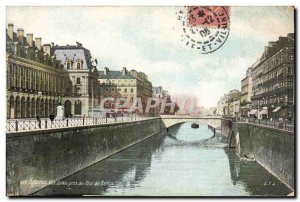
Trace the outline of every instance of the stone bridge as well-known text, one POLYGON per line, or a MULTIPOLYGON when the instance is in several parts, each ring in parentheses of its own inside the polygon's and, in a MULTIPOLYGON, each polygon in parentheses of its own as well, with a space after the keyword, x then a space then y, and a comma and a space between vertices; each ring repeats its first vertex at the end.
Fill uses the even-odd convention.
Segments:
POLYGON ((161 115, 162 123, 163 123, 162 128, 168 128, 174 125, 187 122, 193 122, 201 124, 206 124, 212 127, 217 129, 221 129, 221 124, 222 120, 221 117, 212 117, 214 116, 208 117, 202 117, 184 116, 175 116, 177 115, 172 116, 168 115, 161 115))

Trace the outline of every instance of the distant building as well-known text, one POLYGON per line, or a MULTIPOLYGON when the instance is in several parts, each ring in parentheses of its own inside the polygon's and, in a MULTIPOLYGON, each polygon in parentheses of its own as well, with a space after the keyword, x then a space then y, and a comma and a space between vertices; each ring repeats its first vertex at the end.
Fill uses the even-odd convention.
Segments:
POLYGON ((216 115, 220 116, 224 116, 226 114, 227 102, 228 98, 228 94, 224 94, 219 100, 217 104, 216 113, 216 115))
POLYGON ((142 72, 138 72, 135 70, 128 71, 125 66, 121 71, 110 70, 108 67, 105 67, 104 70, 99 72, 98 82, 99 82, 101 90, 101 97, 103 98, 108 97, 112 97, 116 99, 112 102, 108 102, 104 103, 104 107, 109 108, 114 108, 115 100, 119 97, 126 98, 131 105, 136 98, 137 97, 141 97, 143 106, 146 106, 147 101, 148 97, 152 97, 152 85, 148 78, 146 74, 142 72))
POLYGON ((232 112, 233 110, 232 116, 235 117, 240 117, 240 100, 238 99, 239 100, 235 100, 232 102, 233 108, 233 109, 232 112))
POLYGON ((225 116, 231 117, 235 117, 239 116, 239 112, 240 106, 239 108, 240 98, 240 91, 236 89, 234 89, 229 91, 227 99, 227 107, 225 109, 225 116))
POLYGON ((153 87, 152 90, 152 96, 155 98, 164 98, 168 96, 168 91, 165 90, 161 87, 163 86, 159 86, 157 87, 153 87))
POLYGON ((252 108, 250 113, 261 119, 262 118, 271 118, 274 120, 283 119, 294 120, 294 115, 295 87, 294 89, 295 79, 294 75, 295 71, 295 52, 294 33, 290 33, 285 37, 281 37, 275 42, 269 42, 268 46, 266 46, 264 52, 259 60, 253 65, 252 72, 253 85, 252 108))
POLYGON ((252 86, 252 85, 252 67, 248 68, 246 73, 246 77, 242 79, 241 84, 241 90, 240 107, 240 112, 242 117, 248 117, 251 107, 252 86))

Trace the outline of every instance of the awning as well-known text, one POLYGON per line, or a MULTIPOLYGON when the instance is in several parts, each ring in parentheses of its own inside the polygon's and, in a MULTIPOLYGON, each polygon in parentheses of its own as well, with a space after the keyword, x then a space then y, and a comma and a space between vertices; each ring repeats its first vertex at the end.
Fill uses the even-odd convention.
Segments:
POLYGON ((249 112, 249 115, 256 115, 257 114, 257 110, 253 109, 249 112))
POLYGON ((280 110, 281 108, 281 106, 276 107, 273 111, 274 112, 276 112, 280 110))
POLYGON ((268 110, 266 109, 264 109, 260 112, 258 113, 261 115, 268 115, 268 110))

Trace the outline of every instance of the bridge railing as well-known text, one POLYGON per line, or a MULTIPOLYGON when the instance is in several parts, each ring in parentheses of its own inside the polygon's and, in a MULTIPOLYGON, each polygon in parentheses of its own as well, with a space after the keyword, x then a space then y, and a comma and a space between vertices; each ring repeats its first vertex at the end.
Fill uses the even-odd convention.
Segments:
POLYGON ((45 129, 62 128, 81 126, 98 125, 116 123, 130 122, 149 119, 151 119, 154 117, 143 117, 133 116, 129 116, 127 117, 123 117, 101 118, 88 118, 84 117, 80 118, 68 118, 56 120, 51 121, 50 119, 42 119, 39 121, 35 119, 21 119, 7 120, 6 123, 6 131, 7 133, 11 132, 15 132, 28 131, 45 129))
POLYGON ((211 118, 212 119, 218 118, 222 118, 222 116, 206 116, 190 115, 160 115, 161 118, 176 118, 180 119, 187 118, 204 119, 206 118, 207 119, 211 118))
POLYGON ((245 122, 258 125, 261 125, 274 128, 290 131, 294 132, 294 123, 286 121, 273 121, 266 119, 262 120, 253 118, 251 118, 240 117, 235 120, 238 122, 245 122))

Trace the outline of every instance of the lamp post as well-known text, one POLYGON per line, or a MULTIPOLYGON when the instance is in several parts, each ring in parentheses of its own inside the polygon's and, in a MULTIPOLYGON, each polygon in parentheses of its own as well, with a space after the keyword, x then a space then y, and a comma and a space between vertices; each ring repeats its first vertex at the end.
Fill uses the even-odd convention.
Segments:
POLYGON ((94 82, 92 79, 92 119, 94 116, 94 82))
MULTIPOLYGON (((37 107, 39 107, 38 111, 40 112, 38 113, 41 113, 40 109, 42 109, 40 107, 41 103, 41 99, 40 99, 42 96, 42 92, 39 91, 37 94, 40 101, 40 105, 37 107)), ((39 115, 40 117, 40 114, 36 114, 39 115)))

